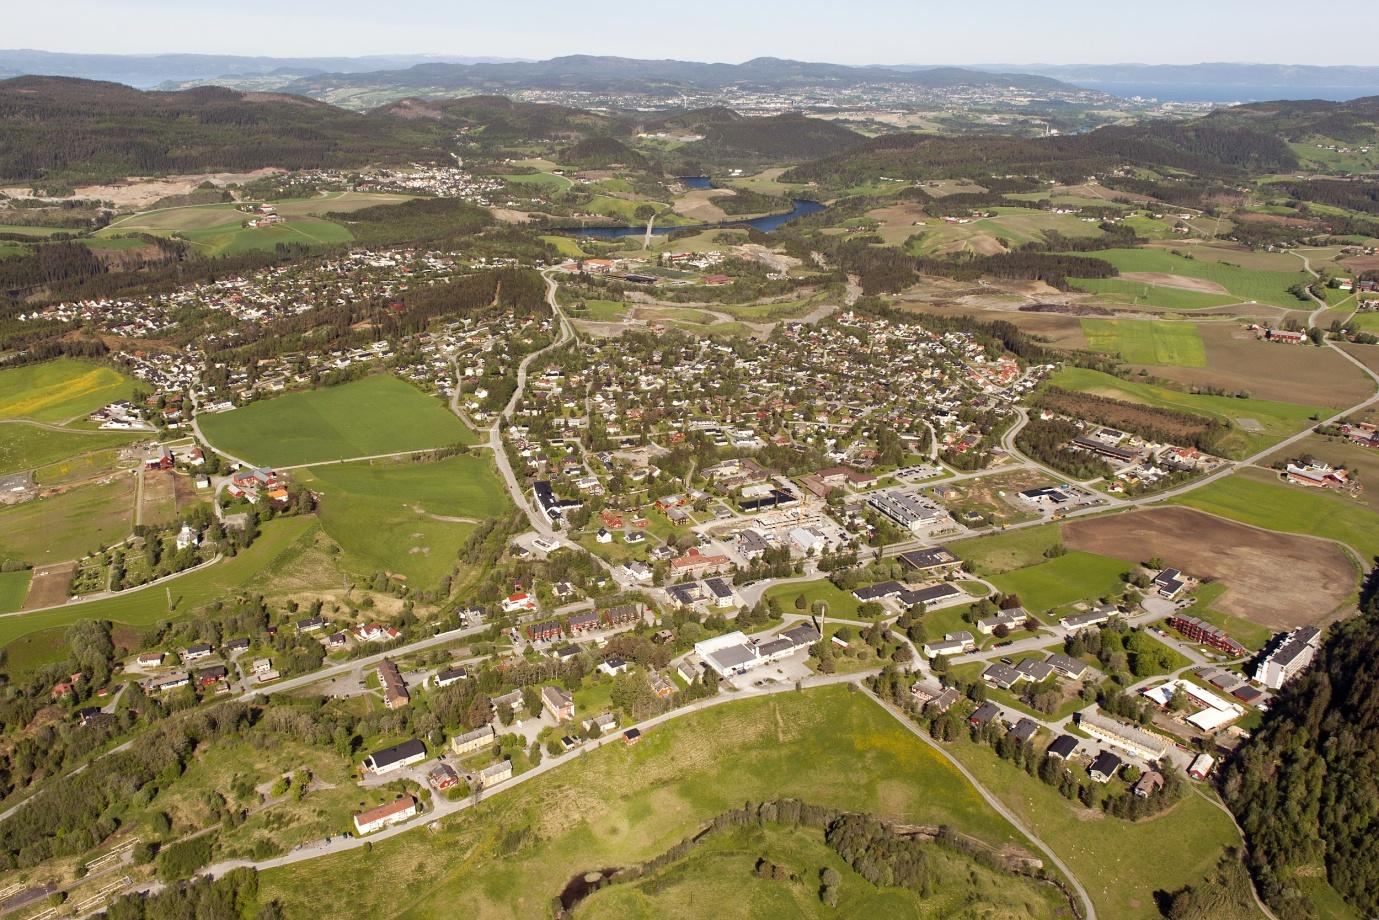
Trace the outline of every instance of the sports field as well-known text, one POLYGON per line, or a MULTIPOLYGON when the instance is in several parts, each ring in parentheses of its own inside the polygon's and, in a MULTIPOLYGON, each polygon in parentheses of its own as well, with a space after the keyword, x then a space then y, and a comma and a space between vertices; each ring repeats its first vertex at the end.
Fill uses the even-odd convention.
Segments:
POLYGON ((991 582, 1004 593, 1018 595, 1024 607, 1033 612, 1043 612, 1062 605, 1082 600, 1094 600, 1119 594, 1125 587, 1121 575, 1134 567, 1122 560, 1086 552, 1070 552, 1065 555, 1028 567, 992 577, 991 582))
POLYGON ((262 897, 282 899, 288 915, 453 917, 459 903, 467 916, 491 918, 544 916, 567 879, 596 867, 625 865, 659 854, 718 814, 745 801, 793 795, 815 802, 921 823, 946 824, 996 845, 1024 845, 1017 832, 992 811, 954 768, 867 698, 838 687, 725 703, 648 730, 639 745, 609 744, 511 790, 499 790, 480 804, 442 822, 436 831, 418 831, 375 842, 372 846, 262 873, 262 897), (407 896, 403 904, 387 880, 407 878, 407 896))
POLYGON ((1179 503, 1270 530, 1307 534, 1337 540, 1355 549, 1367 563, 1379 556, 1379 514, 1357 502, 1316 490, 1291 487, 1278 482, 1270 472, 1259 470, 1247 470, 1191 491, 1174 500, 1179 503))
POLYGON ((140 436, 130 432, 72 430, 60 430, 17 422, 0 424, 0 475, 47 466, 94 451, 102 451, 113 446, 132 442, 140 436))
POLYGON ((390 375, 380 374, 334 387, 292 393, 227 412, 199 417, 202 432, 214 447, 259 465, 287 466, 436 448, 458 443, 473 444, 477 438, 439 400, 390 375))
POLYGON ((1142 365, 1172 365, 1198 367, 1206 365, 1206 349, 1195 324, 1166 321, 1104 320, 1083 318, 1081 322, 1089 348, 1095 351, 1117 354, 1128 363, 1142 365))
POLYGON ((59 423, 84 416, 108 403, 128 398, 133 392, 135 381, 111 368, 74 359, 62 358, 42 363, 0 370, 0 419, 27 418, 39 421, 59 423))
POLYGON ((302 474, 302 480, 320 497, 319 514, 326 533, 345 551, 340 564, 366 578, 381 570, 405 576, 412 585, 428 588, 455 567, 457 554, 473 529, 474 522, 500 515, 508 506, 506 491, 487 456, 464 455, 433 463, 379 462, 322 466, 302 474))
POLYGON ((1120 400, 1222 419, 1231 422, 1235 428, 1222 441, 1219 448, 1229 456, 1243 457, 1266 448, 1271 444, 1306 427, 1312 416, 1325 417, 1331 414, 1327 408, 1256 399, 1247 399, 1191 393, 1137 381, 1127 380, 1087 368, 1065 367, 1049 379, 1053 385, 1069 390, 1085 392, 1120 400))

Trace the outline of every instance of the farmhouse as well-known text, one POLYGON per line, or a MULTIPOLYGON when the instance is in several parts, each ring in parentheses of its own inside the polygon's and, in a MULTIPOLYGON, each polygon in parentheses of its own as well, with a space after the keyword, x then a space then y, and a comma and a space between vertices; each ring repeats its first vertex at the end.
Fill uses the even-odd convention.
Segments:
POLYGON ((372 753, 365 757, 362 763, 363 770, 375 775, 382 775, 419 762, 427 757, 423 742, 413 739, 372 753))
POLYGON ((1322 463, 1300 464, 1289 462, 1286 467, 1286 476, 1289 482, 1307 487, 1320 488, 1343 487, 1349 483, 1349 476, 1345 468, 1337 468, 1322 463))
POLYGON ((361 836, 405 821, 418 814, 417 800, 410 795, 405 795, 392 802, 355 814, 352 819, 357 832, 361 836))

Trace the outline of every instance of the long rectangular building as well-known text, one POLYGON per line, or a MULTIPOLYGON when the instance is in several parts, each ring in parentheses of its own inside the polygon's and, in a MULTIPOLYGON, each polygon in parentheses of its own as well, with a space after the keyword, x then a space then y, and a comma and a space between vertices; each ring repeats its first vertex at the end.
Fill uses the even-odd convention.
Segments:
POLYGON ((1078 726, 1088 734, 1136 756, 1151 760, 1161 759, 1172 746, 1167 739, 1124 722, 1094 713, 1081 713, 1078 717, 1078 726))

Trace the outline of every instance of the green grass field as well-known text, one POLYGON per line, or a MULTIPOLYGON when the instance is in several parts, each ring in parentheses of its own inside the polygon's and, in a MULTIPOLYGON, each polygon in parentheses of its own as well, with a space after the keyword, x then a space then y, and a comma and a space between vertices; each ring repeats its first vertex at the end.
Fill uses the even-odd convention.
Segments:
POLYGON ((1088 319, 1084 318, 1081 322, 1089 349, 1118 355, 1128 363, 1147 365, 1173 365, 1189 367, 1202 367, 1206 365, 1206 350, 1196 325, 1178 322, 1088 319))
POLYGON ((649 730, 637 747, 610 744, 512 790, 500 790, 481 804, 444 821, 437 831, 418 831, 375 842, 370 851, 356 850, 262 873, 262 897, 282 900, 289 916, 358 916, 453 917, 458 903, 468 916, 527 918, 546 915, 550 901, 570 877, 596 867, 625 865, 657 855, 717 814, 746 800, 795 795, 817 802, 916 822, 946 824, 995 844, 1023 844, 1019 834, 988 807, 955 769, 871 701, 838 687, 723 704, 649 730), (384 880, 407 878, 405 898, 384 880))
POLYGON ((36 565, 72 560, 122 540, 130 535, 133 511, 134 485, 132 476, 122 475, 113 481, 76 487, 60 494, 0 509, 0 558, 20 559, 36 565))
POLYGON ((62 358, 42 363, 0 370, 0 419, 25 418, 46 422, 62 422, 81 417, 111 402, 129 398, 135 386, 132 379, 111 368, 73 359, 62 358))
POLYGON ((314 516, 299 516, 264 523, 260 536, 248 550, 214 565, 172 580, 166 586, 127 593, 116 597, 34 613, 0 618, 0 644, 13 656, 10 646, 22 637, 34 636, 29 645, 52 645, 52 635, 40 635, 45 631, 57 632, 81 619, 106 619, 129 626, 144 627, 160 621, 180 619, 196 608, 221 598, 248 583, 257 575, 272 568, 280 557, 290 553, 298 542, 309 538, 319 525, 314 516), (169 595, 173 602, 170 610, 168 602, 169 595))
POLYGON ((440 447, 458 443, 473 444, 477 438, 437 399, 392 376, 383 373, 335 387, 288 394, 231 411, 202 417, 199 424, 212 446, 260 465, 288 466, 440 447))
POLYGON ((311 245, 334 245, 350 241, 354 236, 344 225, 309 215, 334 210, 348 211, 371 204, 405 200, 405 196, 378 196, 379 200, 362 203, 356 199, 341 200, 334 208, 328 199, 303 199, 286 202, 280 212, 287 220, 283 223, 248 229, 242 224, 251 217, 233 204, 214 204, 162 209, 131 215, 116 221, 102 231, 98 239, 119 233, 140 232, 182 238, 193 244, 203 255, 214 256, 231 255, 255 250, 272 249, 279 243, 295 243, 311 245))
POLYGON ((767 591, 763 598, 769 602, 774 600, 778 602, 781 610, 786 613, 799 612, 808 612, 816 601, 822 601, 827 604, 827 614, 834 617, 857 618, 859 603, 852 593, 840 590, 825 578, 814 581, 794 584, 779 585, 767 591), (799 611, 795 605, 795 599, 802 595, 806 601, 805 611, 799 611))
POLYGON ((1135 305, 1143 305, 1172 310, 1198 310, 1229 305, 1241 302, 1239 297, 1223 294, 1194 291, 1120 278, 1094 279, 1071 279, 1078 289, 1101 296, 1112 301, 1135 305))
MULTIPOLYGON (((1226 846, 1240 847, 1242 841, 1229 816, 1192 791, 1169 811, 1136 823, 1110 818, 1064 799, 1058 792, 997 755, 989 748, 963 739, 947 746, 986 787, 991 790, 1067 863, 1091 895, 1100 917, 1122 920, 1160 920, 1154 893, 1197 883, 1212 869, 1226 846)), ((1259 916, 1248 901, 1237 906, 1241 916, 1259 916)))
MULTIPOLYGON (((1122 272, 1165 274, 1197 279, 1220 285, 1236 301, 1254 301, 1290 309, 1297 308, 1300 302, 1287 289, 1294 284, 1312 280, 1300 267, 1298 271, 1276 271, 1245 268, 1206 259, 1191 259, 1176 255, 1168 249, 1115 249, 1098 251, 1095 257, 1109 262, 1122 272)), ((1164 289, 1166 285, 1152 284, 1155 289, 1164 289)))
POLYGON ((995 916, 1054 917, 1066 912, 1068 903, 1051 888, 987 869, 939 848, 925 850, 926 865, 934 874, 933 894, 928 898, 908 889, 870 884, 825 843, 821 829, 739 828, 713 835, 688 855, 663 870, 633 883, 608 886, 588 898, 575 912, 577 917, 695 920, 706 916, 778 918, 940 918, 964 916, 977 905, 995 916), (840 877, 837 906, 825 906, 819 895, 819 873, 825 867, 833 868, 840 877), (761 857, 795 874, 796 880, 759 878, 753 869, 761 857))
POLYGON ((74 430, 63 431, 16 422, 0 425, 0 475, 52 465, 92 452, 132 442, 140 436, 129 432, 74 430))
POLYGON ((21 607, 26 596, 31 578, 31 573, 27 570, 0 573, 0 613, 16 611, 21 607))
POLYGON ((991 582, 1004 593, 1018 595, 1026 608, 1034 612, 1041 612, 1079 600, 1090 600, 1117 595, 1123 588, 1122 575, 1133 567, 1122 560, 1090 553, 1073 551, 1059 557, 992 577, 991 582))
POLYGON ((1178 497, 1176 502, 1235 520, 1272 530, 1317 536, 1340 541, 1354 548, 1367 562, 1379 556, 1379 514, 1344 498, 1314 490, 1291 487, 1272 480, 1272 476, 1265 472, 1248 471, 1221 479, 1178 497))
POLYGON ((948 545, 951 550, 966 562, 969 569, 980 575, 993 575, 1037 565, 1045 561, 1044 551, 1061 542, 1061 530, 1058 524, 1046 524, 955 542, 948 545))
POLYGON ((1231 422, 1235 427, 1218 446, 1227 456, 1241 458, 1265 449, 1271 444, 1306 427, 1313 415, 1324 417, 1331 414, 1326 408, 1262 400, 1189 393, 1143 382, 1127 380, 1087 368, 1064 367, 1049 380, 1054 385, 1069 390, 1091 393, 1116 399, 1222 419, 1231 422), (1246 425, 1257 422, 1258 430, 1249 430, 1241 425, 1242 419, 1246 425))
POLYGON ((326 533, 344 549, 343 566, 367 577, 382 569, 408 578, 411 583, 427 588, 453 569, 457 555, 473 528, 473 523, 437 520, 435 516, 483 519, 500 515, 508 506, 506 491, 486 456, 465 455, 433 463, 356 463, 318 467, 301 477, 320 497, 319 515, 326 533))

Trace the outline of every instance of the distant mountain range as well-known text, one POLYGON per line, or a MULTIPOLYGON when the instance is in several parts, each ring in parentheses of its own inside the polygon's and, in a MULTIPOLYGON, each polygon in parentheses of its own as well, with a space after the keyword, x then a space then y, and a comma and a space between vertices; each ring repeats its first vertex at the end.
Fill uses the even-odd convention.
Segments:
POLYGON ((223 77, 244 77, 268 75, 305 76, 322 73, 353 73, 405 68, 424 63, 444 63, 457 64, 510 61, 514 59, 499 57, 424 55, 382 55, 358 57, 314 57, 286 58, 254 56, 188 54, 159 54, 137 55, 64 53, 24 49, 0 50, 0 78, 29 74, 66 76, 123 83, 139 88, 150 88, 166 83, 200 82, 223 77))

